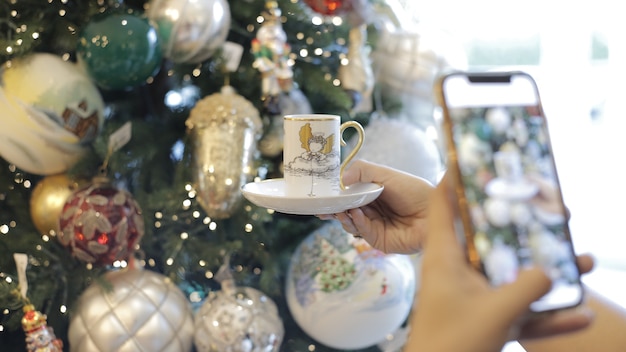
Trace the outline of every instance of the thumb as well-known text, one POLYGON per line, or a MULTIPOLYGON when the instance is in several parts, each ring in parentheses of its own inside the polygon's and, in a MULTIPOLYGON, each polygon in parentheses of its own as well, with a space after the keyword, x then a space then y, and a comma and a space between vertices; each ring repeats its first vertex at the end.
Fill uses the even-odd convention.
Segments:
POLYGON ((496 291, 496 296, 494 308, 498 309, 498 306, 504 312, 509 312, 509 318, 514 319, 527 312, 531 303, 537 300, 547 293, 551 289, 552 283, 550 279, 542 269, 538 268, 533 268, 529 269, 524 269, 519 272, 517 279, 513 282, 499 287, 496 291))

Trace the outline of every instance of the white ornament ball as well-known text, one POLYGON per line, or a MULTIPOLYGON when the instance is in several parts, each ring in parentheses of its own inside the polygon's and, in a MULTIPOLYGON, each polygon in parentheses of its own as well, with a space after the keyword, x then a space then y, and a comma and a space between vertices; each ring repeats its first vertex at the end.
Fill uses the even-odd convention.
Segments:
POLYGON ((0 68, 0 146, 0 155, 8 161, 27 172, 43 175, 50 175, 64 172, 77 162, 101 130, 104 119, 103 115, 104 103, 99 91, 89 78, 76 64, 65 61, 55 55, 44 53, 36 53, 18 59, 12 60, 0 68))
POLYGON ((164 352, 182 352, 191 351, 193 343, 193 315, 190 305, 182 291, 166 277, 158 273, 147 270, 131 269, 122 271, 109 272, 102 277, 111 287, 96 282, 87 288, 81 295, 71 317, 68 334, 70 351, 132 352, 139 351, 164 352))
POLYGON ((154 22, 160 37, 165 57, 177 63, 199 63, 209 58, 225 43, 230 27, 231 19, 229 3, 225 0, 151 0, 147 12, 148 18, 154 22))
POLYGON ((485 116, 486 121, 491 125, 493 132, 497 134, 504 134, 508 131, 512 124, 512 118, 511 114, 506 108, 499 107, 489 109, 486 113, 485 116))
POLYGON ((502 227, 508 226, 511 222, 511 208, 509 202, 505 200, 498 198, 489 198, 485 200, 483 206, 484 212, 488 220, 493 226, 502 227))
POLYGON ((519 268, 519 260, 515 248, 504 243, 500 240, 496 238, 492 247, 484 260, 484 265, 485 271, 492 285, 500 285, 512 282, 517 276, 519 268))
POLYGON ((493 154, 489 144, 479 139, 476 135, 469 133, 465 133, 460 136, 459 141, 459 145, 457 149, 459 167, 463 170, 473 171, 481 167, 486 163, 492 162, 493 154))
POLYGON ((268 352, 279 351, 284 334, 284 328, 276 305, 269 297, 259 290, 249 287, 233 287, 216 292, 211 292, 196 314, 194 340, 196 349, 200 352, 268 352))
POLYGON ((412 307, 415 290, 415 274, 412 261, 409 256, 394 254, 385 254, 369 246, 364 240, 356 238, 344 231, 338 222, 331 221, 313 232, 300 244, 292 256, 286 279, 286 295, 288 307, 297 324, 312 338, 323 344, 336 349, 361 349, 383 342, 388 335, 394 333, 405 321, 412 307))
POLYGON ((531 210, 527 203, 523 202, 513 202, 510 207, 511 215, 510 213, 511 220, 515 225, 520 226, 527 226, 533 219, 533 215, 531 210))
MULTIPOLYGON (((423 178, 434 184, 438 182, 439 175, 443 170, 443 163, 439 148, 435 140, 423 130, 412 123, 402 120, 379 117, 372 119, 365 128, 365 136, 363 144, 356 157, 404 171, 423 178)), ((351 138, 348 144, 350 151, 356 146, 357 137, 351 138)))

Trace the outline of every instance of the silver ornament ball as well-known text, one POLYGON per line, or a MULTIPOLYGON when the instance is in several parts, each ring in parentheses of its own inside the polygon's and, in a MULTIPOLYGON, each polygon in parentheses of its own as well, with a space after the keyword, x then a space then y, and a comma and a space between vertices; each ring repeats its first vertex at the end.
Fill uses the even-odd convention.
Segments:
POLYGON ((166 352, 191 352, 193 340, 193 315, 190 305, 182 291, 165 276, 148 270, 129 269, 122 271, 108 272, 103 278, 110 286, 95 282, 82 293, 72 314, 69 327, 68 335, 70 351, 130 352, 139 351, 166 352))
POLYGON ((229 4, 226 0, 152 0, 149 4, 147 11, 148 18, 154 23, 157 29, 162 43, 163 53, 166 58, 178 63, 199 63, 209 58, 223 45, 229 32, 231 20, 229 4))
POLYGON ((275 303, 261 291, 250 287, 234 287, 229 289, 213 292, 209 295, 197 313, 195 319, 195 329, 194 340, 196 348, 199 352, 278 352, 284 336, 284 328, 275 303))

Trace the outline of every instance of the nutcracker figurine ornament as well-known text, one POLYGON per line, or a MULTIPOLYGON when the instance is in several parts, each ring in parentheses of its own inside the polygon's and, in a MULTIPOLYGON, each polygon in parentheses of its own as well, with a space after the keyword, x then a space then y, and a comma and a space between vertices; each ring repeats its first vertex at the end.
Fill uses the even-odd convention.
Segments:
POLYGON ((287 41, 287 37, 282 27, 281 20, 281 12, 276 1, 268 1, 265 6, 267 11, 263 14, 264 20, 251 44, 251 49, 255 59, 253 66, 260 71, 262 79, 262 99, 267 113, 271 115, 280 115, 279 96, 282 92, 290 92, 293 80, 293 72, 289 64, 289 56, 291 48, 287 41))
POLYGON ((28 303, 23 306, 24 315, 21 322, 26 335, 27 352, 63 352, 63 345, 62 341, 56 337, 51 327, 47 326, 47 316, 36 310, 33 305, 28 303))

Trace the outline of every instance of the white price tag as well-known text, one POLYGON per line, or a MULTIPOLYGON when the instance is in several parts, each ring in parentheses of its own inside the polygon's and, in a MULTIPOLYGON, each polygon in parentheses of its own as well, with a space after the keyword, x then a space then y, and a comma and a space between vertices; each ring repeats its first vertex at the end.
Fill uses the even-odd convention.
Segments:
POLYGON ((26 274, 26 270, 28 262, 28 256, 23 253, 14 253, 14 258, 16 265, 20 290, 22 297, 26 298, 28 288, 28 284, 26 274))
POLYGON ((234 72, 238 69, 244 49, 241 45, 236 43, 228 41, 224 43, 222 48, 223 52, 223 56, 225 59, 225 65, 226 69, 230 72, 234 72))
POLYGON ((130 122, 126 122, 126 123, 113 133, 109 136, 109 151, 114 152, 118 150, 130 141, 132 134, 132 125, 130 122))

